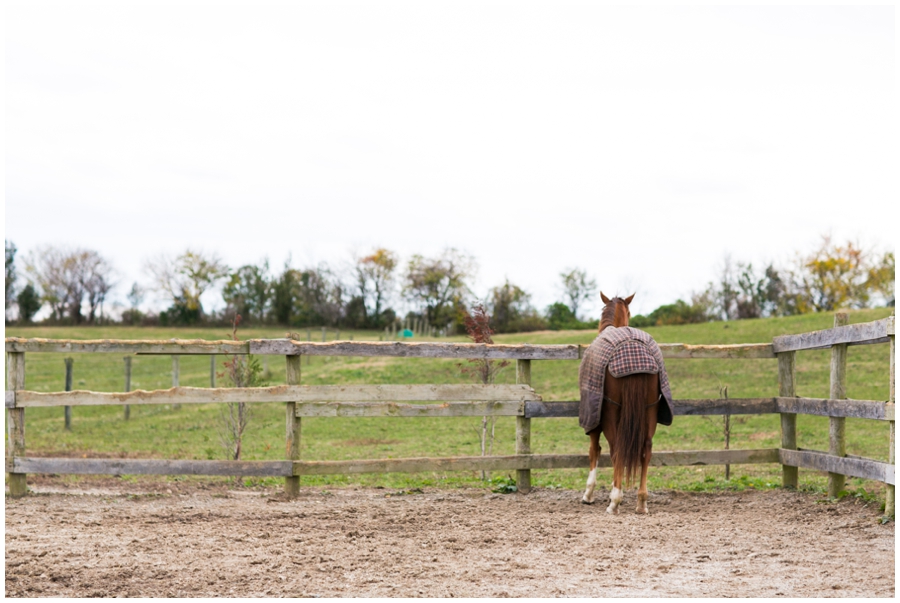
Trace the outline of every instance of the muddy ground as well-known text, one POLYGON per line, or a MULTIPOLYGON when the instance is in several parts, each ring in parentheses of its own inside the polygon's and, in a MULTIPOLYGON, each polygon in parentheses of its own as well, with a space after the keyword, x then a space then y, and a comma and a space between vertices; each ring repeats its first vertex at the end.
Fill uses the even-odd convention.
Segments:
POLYGON ((777 491, 711 494, 651 492, 649 517, 634 514, 635 493, 629 493, 619 516, 607 516, 604 503, 582 506, 579 491, 537 490, 528 495, 491 493, 484 490, 436 490, 405 492, 380 489, 304 489, 299 499, 285 500, 275 490, 229 491, 227 487, 162 483, 151 487, 108 480, 74 486, 51 482, 29 484, 36 493, 20 500, 6 499, 6 596, 172 596, 406 596, 456 597, 509 596, 786 596, 894 596, 894 523, 881 524, 877 506, 856 500, 826 503, 813 494, 777 491))

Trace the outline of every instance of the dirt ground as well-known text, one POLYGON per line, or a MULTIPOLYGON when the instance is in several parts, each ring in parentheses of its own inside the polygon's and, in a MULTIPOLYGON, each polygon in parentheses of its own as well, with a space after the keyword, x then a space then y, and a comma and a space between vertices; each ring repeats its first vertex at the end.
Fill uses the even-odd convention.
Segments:
POLYGON ((841 596, 894 597, 894 523, 882 525, 877 507, 853 499, 829 504, 810 494, 776 491, 706 494, 651 492, 649 517, 634 514, 635 492, 628 493, 619 517, 605 514, 606 491, 600 492, 595 506, 581 505, 579 491, 537 490, 528 495, 491 493, 484 490, 437 490, 403 492, 381 489, 304 489, 297 500, 284 500, 276 490, 230 491, 224 487, 163 483, 150 487, 110 479, 72 487, 50 481, 29 485, 36 493, 19 500, 6 499, 6 596, 169 596, 364 596, 369 597, 608 596, 841 596))

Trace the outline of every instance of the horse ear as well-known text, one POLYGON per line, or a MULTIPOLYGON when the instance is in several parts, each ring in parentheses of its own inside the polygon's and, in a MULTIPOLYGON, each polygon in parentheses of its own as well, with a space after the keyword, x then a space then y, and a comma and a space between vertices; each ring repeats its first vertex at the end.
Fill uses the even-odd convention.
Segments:
POLYGON ((605 296, 601 290, 600 294, 601 298, 605 305, 610 303, 610 299, 605 296))
POLYGON ((633 299, 635 295, 636 294, 633 294, 627 298, 624 299, 625 304, 628 305, 630 304, 633 299))

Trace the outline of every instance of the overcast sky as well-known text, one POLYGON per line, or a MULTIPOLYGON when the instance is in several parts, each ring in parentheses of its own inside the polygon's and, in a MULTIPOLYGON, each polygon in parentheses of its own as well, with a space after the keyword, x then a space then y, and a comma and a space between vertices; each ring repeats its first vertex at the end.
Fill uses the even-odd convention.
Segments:
POLYGON ((508 278, 531 293, 539 309, 556 300, 559 272, 568 267, 586 268, 607 294, 638 292, 634 309, 644 313, 705 286, 727 252, 736 260, 781 261, 814 247, 823 233, 891 248, 898 216, 895 7, 617 7, 571 2, 303 2, 53 3, 5 2, 5 234, 24 254, 41 244, 92 247, 108 257, 119 271, 121 300, 133 281, 148 281, 141 269, 145 257, 193 248, 217 253, 233 267, 267 257, 279 269, 290 253, 294 267, 347 261, 352 253, 383 245, 404 257, 455 247, 478 258, 478 294, 508 278))

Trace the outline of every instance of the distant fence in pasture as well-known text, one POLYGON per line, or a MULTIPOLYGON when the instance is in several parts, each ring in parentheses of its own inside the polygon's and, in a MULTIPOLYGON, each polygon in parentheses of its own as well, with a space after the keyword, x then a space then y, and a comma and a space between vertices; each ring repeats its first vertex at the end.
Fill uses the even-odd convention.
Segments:
MULTIPOLYGON (((333 341, 324 343, 292 340, 206 341, 61 340, 6 338, 8 385, 5 402, 8 415, 7 473, 11 496, 25 495, 27 473, 255 476, 284 476, 286 493, 296 495, 301 475, 474 470, 516 470, 519 492, 531 491, 531 469, 588 468, 588 455, 533 454, 531 450, 531 419, 578 416, 578 401, 545 402, 530 386, 532 360, 579 360, 587 345, 473 344, 469 343, 333 341), (279 461, 243 461, 63 458, 32 458, 25 455, 25 411, 27 407, 220 403, 230 402, 284 403, 286 407, 286 459, 279 461), (164 390, 113 393, 85 391, 42 393, 25 390, 25 353, 116 353, 162 355, 215 355, 248 354, 285 356, 287 385, 255 388, 196 388, 177 386, 177 360, 173 360, 173 388, 164 390), (516 416, 516 455, 331 461, 305 461, 300 459, 301 420, 305 417, 399 417, 516 416), (516 385, 301 385, 301 358, 305 355, 468 359, 475 358, 516 360, 516 385)), ((779 395, 765 398, 675 399, 675 415, 781 414, 781 448, 744 450, 653 451, 653 466, 722 465, 768 463, 781 463, 784 487, 798 487, 798 467, 829 472, 829 495, 837 496, 847 476, 878 480, 887 485, 886 515, 894 515, 894 404, 895 396, 894 317, 848 326, 846 313, 837 313, 834 328, 809 333, 776 337, 771 343, 724 345, 659 344, 665 358, 777 359, 779 395), (887 401, 845 399, 847 345, 890 344, 890 395, 887 401), (830 398, 798 398, 795 386, 795 355, 798 350, 832 349, 830 398), (846 455, 844 424, 847 417, 889 422, 889 462, 846 455), (829 452, 800 449, 797 443, 796 416, 802 414, 830 417, 829 452)), ((600 466, 611 467, 609 455, 602 455, 600 466)))

